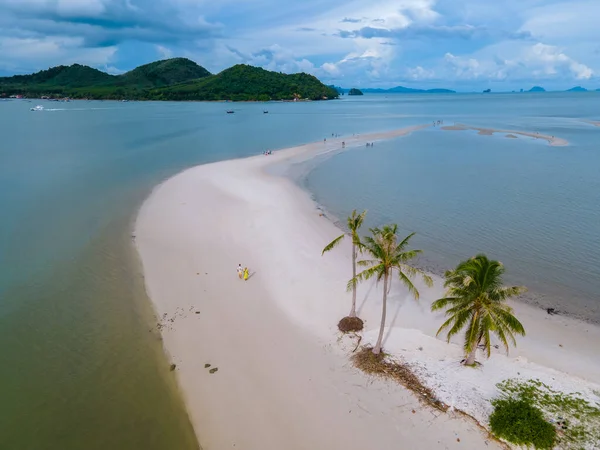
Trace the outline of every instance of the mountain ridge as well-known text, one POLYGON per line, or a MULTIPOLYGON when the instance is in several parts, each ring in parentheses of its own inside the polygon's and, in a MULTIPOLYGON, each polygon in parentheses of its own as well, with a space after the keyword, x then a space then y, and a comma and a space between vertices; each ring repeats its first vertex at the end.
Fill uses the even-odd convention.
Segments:
POLYGON ((286 74, 268 71, 260 68, 239 64, 214 75, 203 67, 186 58, 172 58, 143 65, 121 75, 112 75, 90 67, 78 64, 54 67, 28 75, 18 75, 0 78, 0 96, 21 95, 28 97, 62 97, 96 99, 163 100, 200 100, 205 101, 228 100, 235 101, 308 99, 312 100, 333 99, 338 97, 337 91, 326 86, 315 77, 304 73, 294 74, 286 74))

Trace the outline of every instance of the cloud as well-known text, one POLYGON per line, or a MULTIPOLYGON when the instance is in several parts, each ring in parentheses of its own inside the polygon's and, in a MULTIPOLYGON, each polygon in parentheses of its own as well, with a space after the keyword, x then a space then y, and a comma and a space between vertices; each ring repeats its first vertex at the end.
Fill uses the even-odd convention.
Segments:
POLYGON ((292 52, 277 45, 273 45, 269 47, 264 48, 252 53, 246 53, 227 45, 227 49, 237 58, 237 62, 262 67, 269 70, 286 73, 295 73, 300 72, 311 73, 315 73, 316 69, 313 63, 304 58, 299 58, 292 52))
POLYGON ((282 72, 303 71, 314 74, 325 81, 343 85, 386 87, 406 83, 437 83, 446 87, 463 84, 483 85, 493 81, 509 87, 524 81, 550 80, 570 86, 576 80, 596 81, 595 74, 600 72, 599 31, 595 20, 600 14, 600 4, 595 0, 505 0, 491 3, 478 0, 379 0, 375 2, 320 0, 287 1, 275 0, 221 0, 215 3, 204 0, 0 0, 0 71, 4 74, 37 70, 53 65, 79 62, 116 73, 156 59, 180 56, 191 58, 215 73, 237 63, 247 63, 282 72))
POLYGON ((535 75, 545 75, 552 76, 560 73, 573 76, 578 80, 585 80, 590 79, 593 75, 593 70, 584 64, 574 60, 561 51, 558 47, 537 43, 529 49, 525 56, 526 58, 526 63, 529 63, 535 75))
POLYGON ((340 21, 342 23, 358 23, 362 22, 362 19, 350 18, 345 18, 340 21))
POLYGON ((539 43, 520 49, 514 49, 509 55, 501 56, 505 52, 492 53, 492 57, 486 57, 484 52, 477 57, 463 57, 447 53, 444 57, 443 63, 437 71, 447 77, 462 80, 494 80, 499 81, 511 79, 517 81, 531 80, 536 81, 563 79, 589 80, 594 74, 592 69, 568 56, 557 47, 539 43))
POLYGON ((128 40, 142 41, 159 44, 170 43, 209 38, 219 34, 221 27, 218 23, 209 23, 197 8, 185 9, 178 9, 175 3, 171 3, 166 0, 157 0, 153 2, 133 0, 0 0, 0 29, 5 35, 9 31, 36 37, 68 35, 81 37, 87 47, 113 46, 128 40))
POLYGON ((173 57, 173 51, 170 49, 161 45, 156 45, 156 49, 158 53, 162 59, 168 59, 173 57))
POLYGON ((526 31, 514 32, 508 32, 500 30, 493 30, 483 26, 460 25, 452 26, 440 25, 442 26, 430 25, 410 25, 406 27, 391 29, 380 27, 372 27, 368 26, 355 30, 340 30, 337 35, 343 38, 361 38, 370 39, 374 38, 413 39, 425 38, 440 39, 462 39, 466 40, 479 39, 487 39, 495 36, 510 39, 531 39, 531 33, 526 31))

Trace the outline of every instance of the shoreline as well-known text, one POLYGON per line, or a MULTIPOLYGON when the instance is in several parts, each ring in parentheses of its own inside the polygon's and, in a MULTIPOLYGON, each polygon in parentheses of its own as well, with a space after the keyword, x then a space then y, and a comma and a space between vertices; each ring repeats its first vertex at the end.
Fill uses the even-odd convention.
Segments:
MULTIPOLYGON (((323 245, 341 232, 318 208, 307 193, 282 175, 294 164, 338 151, 342 140, 350 147, 377 140, 396 138, 429 125, 342 138, 276 151, 271 155, 219 162, 187 169, 156 187, 140 209, 135 226, 136 244, 144 270, 147 293, 165 326, 161 328, 166 352, 172 359, 200 445, 208 449, 230 448, 233 443, 243 449, 298 448, 388 448, 400 439, 416 448, 427 444, 429 448, 481 448, 487 437, 472 423, 453 413, 436 418, 436 427, 430 427, 431 413, 409 392, 395 384, 370 378, 352 368, 346 357, 355 344, 344 337, 338 344, 337 322, 349 310, 349 297, 344 288, 349 276, 349 242, 323 258, 320 254, 323 245), (247 283, 238 281, 234 271, 238 263, 248 264, 253 275, 247 283)), ((583 389, 589 384, 585 379, 598 383, 594 349, 588 343, 600 340, 600 329, 560 316, 552 316, 526 305, 514 305, 532 338, 524 338, 509 358, 496 352, 476 375, 510 374, 503 367, 551 378, 561 369, 571 384, 583 389)), ((428 303, 440 293, 440 278, 435 276, 436 286, 423 295, 420 303, 410 300, 399 285, 392 288, 385 345, 387 351, 419 367, 425 380, 449 403, 481 420, 487 410, 470 411, 463 406, 473 400, 453 384, 466 373, 454 367, 461 347, 432 338, 440 319, 428 311, 428 303), (435 362, 443 361, 442 375, 452 374, 451 379, 439 379, 433 369, 435 362)), ((365 285, 358 292, 360 316, 367 321, 362 343, 371 341, 379 323, 379 288, 365 285)), ((474 395, 489 397, 478 378, 469 380, 479 387, 474 395)), ((488 440, 490 449, 498 444, 488 440)))
POLYGON ((457 123, 457 124, 446 126, 442 126, 441 129, 447 131, 464 131, 469 130, 478 131, 478 135, 491 136, 497 133, 506 133, 506 138, 517 139, 517 135, 539 139, 546 140, 550 146, 568 146, 569 142, 565 139, 554 136, 525 131, 499 129, 486 127, 478 127, 457 123))

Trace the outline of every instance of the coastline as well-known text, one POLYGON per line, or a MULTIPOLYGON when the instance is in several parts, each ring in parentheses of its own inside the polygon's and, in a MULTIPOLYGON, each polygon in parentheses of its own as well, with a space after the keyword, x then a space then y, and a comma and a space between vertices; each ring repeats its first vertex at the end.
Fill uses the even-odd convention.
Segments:
POLYGON ((469 130, 478 131, 479 135, 491 136, 497 133, 507 133, 506 138, 517 139, 517 135, 545 140, 552 146, 566 146, 570 144, 567 140, 553 136, 531 132, 514 130, 508 130, 485 127, 476 127, 459 123, 448 126, 441 126, 442 130, 451 131, 464 131, 469 130))
MULTIPOLYGON (((338 341, 336 322, 349 310, 349 295, 344 292, 351 263, 348 241, 332 254, 321 258, 321 248, 341 231, 323 215, 306 193, 284 176, 293 164, 338 151, 342 140, 350 147, 378 140, 400 137, 424 126, 310 144, 250 158, 220 162, 186 170, 158 186, 142 206, 135 226, 136 243, 144 268, 146 288, 159 316, 165 348, 173 361, 200 444, 207 449, 229 448, 234 444, 243 449, 298 448, 390 448, 401 440, 413 448, 477 448, 497 446, 473 423, 453 413, 435 417, 408 390, 389 382, 370 378, 353 368, 346 357, 356 344, 347 337, 338 341), (234 271, 238 263, 248 264, 253 274, 248 282, 238 281, 234 271)), ((551 384, 553 380, 584 391, 597 382, 600 369, 593 343, 600 341, 600 329, 563 316, 549 316, 544 312, 520 303, 513 304, 530 337, 519 340, 519 347, 508 357, 496 352, 481 370, 466 372, 458 365, 461 347, 433 338, 441 317, 428 312, 430 302, 441 294, 441 280, 436 276, 434 288, 423 292, 420 303, 411 300, 400 286, 392 286, 385 349, 415 366, 422 378, 453 407, 461 408, 482 422, 488 409, 467 410, 477 397, 489 398, 495 382, 517 373, 536 376, 551 384)), ((363 344, 374 339, 379 322, 380 298, 377 286, 364 284, 358 292, 360 315, 366 322, 363 344)))

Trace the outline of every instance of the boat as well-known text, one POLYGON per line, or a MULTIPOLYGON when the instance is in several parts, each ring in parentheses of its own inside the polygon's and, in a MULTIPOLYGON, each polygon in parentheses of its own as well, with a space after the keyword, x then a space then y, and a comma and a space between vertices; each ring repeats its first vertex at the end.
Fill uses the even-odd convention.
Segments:
POLYGON ((267 114, 270 112, 268 110, 264 110, 263 113, 263 114, 267 114))
POLYGON ((39 105, 35 106, 36 107, 30 109, 30 111, 43 111, 44 109, 44 107, 40 105, 39 105))
POLYGON ((232 110, 227 110, 226 113, 228 114, 232 114, 235 112, 232 110))

